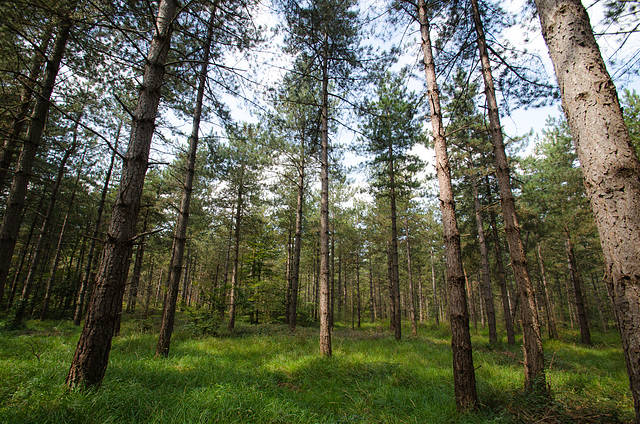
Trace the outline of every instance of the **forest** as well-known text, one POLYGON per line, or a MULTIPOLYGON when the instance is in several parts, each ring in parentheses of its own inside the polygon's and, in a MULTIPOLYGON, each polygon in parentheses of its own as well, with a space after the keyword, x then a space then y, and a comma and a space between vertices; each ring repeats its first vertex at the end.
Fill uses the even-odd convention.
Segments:
POLYGON ((391 423, 428 422, 565 423, 640 422, 640 96, 636 91, 640 75, 640 9, 636 1, 537 0, 530 2, 415 0, 61 0, 17 0, 0 3, 0 318, 0 421, 10 423, 133 422, 176 423, 391 423))

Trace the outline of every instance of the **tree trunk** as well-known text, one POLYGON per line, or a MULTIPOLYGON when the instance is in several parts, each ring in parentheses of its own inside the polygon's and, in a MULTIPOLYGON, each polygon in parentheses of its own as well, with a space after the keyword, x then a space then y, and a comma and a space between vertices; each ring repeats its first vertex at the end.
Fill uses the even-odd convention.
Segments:
POLYGON ((180 208, 174 232, 170 268, 168 274, 168 283, 169 291, 164 305, 159 338, 156 350, 156 356, 167 356, 169 351, 171 335, 173 330, 181 268, 182 268, 186 238, 195 169, 196 157, 199 139, 199 133, 203 99, 207 79, 207 75, 217 3, 214 1, 210 15, 203 51, 203 56, 198 77, 198 85, 189 146, 187 157, 186 169, 180 208))
POLYGON ((547 391, 544 369, 544 360, 542 343, 533 288, 528 274, 527 263, 520 233, 510 181, 510 173, 504 146, 502 131, 486 42, 477 0, 472 0, 473 16, 477 35, 478 47, 481 60, 490 125, 490 132, 494 147, 495 165, 506 232, 511 258, 512 266, 520 297, 523 332, 525 383, 526 388, 543 392, 547 391))
POLYGON ((390 318, 394 323, 393 327, 395 340, 401 340, 401 320, 402 318, 400 300, 399 275, 398 245, 397 222, 396 194, 395 191, 395 173, 394 166, 392 145, 389 145, 389 174, 390 196, 391 243, 390 246, 391 272, 391 289, 394 293, 392 298, 395 303, 393 309, 394 313, 390 318))
POLYGON ((374 290, 373 279, 373 261, 372 256, 369 250, 369 282, 370 304, 370 317, 371 323, 374 323, 376 319, 375 292, 374 290))
POLYGON ((112 152, 109 166, 105 177, 100 200, 98 204, 96 219, 91 238, 86 266, 84 273, 81 278, 80 287, 78 291, 74 316, 74 325, 80 325, 84 308, 87 290, 94 280, 94 270, 96 266, 97 258, 95 254, 96 241, 100 233, 100 229, 102 222, 102 217, 107 196, 111 177, 116 158, 122 125, 122 121, 120 121, 117 128, 116 137, 112 152))
POLYGON ((34 106, 29 126, 20 155, 17 162, 0 229, 0 304, 4 296, 4 289, 21 224, 21 218, 28 185, 32 175, 32 170, 37 151, 40 145, 50 105, 50 99, 73 23, 71 16, 75 8, 76 1, 70 1, 67 5, 67 10, 62 13, 57 34, 51 54, 47 61, 41 89, 34 106))
POLYGON ((325 31, 324 38, 324 49, 322 57, 322 83, 321 134, 320 176, 321 184, 320 207, 320 268, 319 285, 320 297, 319 301, 320 317, 320 324, 319 339, 320 351, 323 356, 332 356, 330 317, 330 284, 329 242, 330 238, 329 229, 329 173, 328 150, 329 146, 328 127, 328 86, 329 82, 328 67, 328 36, 325 31))
POLYGON ((546 314, 547 316, 547 322, 548 334, 550 339, 558 339, 558 334, 556 325, 556 321, 554 311, 554 305, 550 297, 549 293, 544 264, 541 252, 541 246, 538 242, 537 249, 537 253, 540 270, 546 314))
POLYGON ((409 231, 408 218, 409 217, 405 216, 406 236, 406 242, 408 274, 408 283, 409 295, 408 299, 409 305, 409 311, 411 324, 412 334, 413 336, 417 336, 417 325, 415 309, 414 293, 413 280, 412 270, 411 253, 409 235, 409 231))
POLYGON ((142 269, 145 247, 145 234, 147 230, 148 216, 148 209, 145 214, 142 230, 142 235, 137 242, 138 243, 131 280, 129 296, 129 300, 127 304, 127 312, 134 312, 136 307, 142 269))
POLYGON ((241 170, 241 175, 238 190, 234 231, 234 244, 232 268, 232 272, 230 292, 230 303, 229 312, 228 331, 234 331, 237 305, 237 292, 239 284, 239 257, 240 239, 241 233, 240 229, 242 216, 243 200, 243 187, 244 163, 241 170))
POLYGON ((506 274, 502 257, 502 249, 494 212, 490 210, 490 222, 492 230, 492 234, 494 239, 494 247, 496 258, 496 262, 498 270, 498 280, 500 288, 502 301, 505 324, 505 329, 507 333, 507 341, 509 345, 515 345, 515 337, 513 317, 511 311, 509 295, 506 279, 506 274))
POLYGON ((288 314, 289 326, 292 331, 295 330, 296 323, 298 292, 301 248, 303 223, 304 188, 305 168, 305 150, 304 137, 300 136, 300 162, 298 168, 297 199, 296 210, 296 222, 294 242, 293 265, 291 275, 291 292, 289 302, 289 312, 288 314))
POLYGON ((586 10, 579 0, 537 0, 536 4, 544 37, 549 49, 563 100, 563 106, 576 147, 583 174, 586 193, 590 201, 599 233, 606 264, 606 279, 612 299, 624 350, 636 415, 636 421, 640 422, 640 219, 640 162, 631 146, 629 134, 625 124, 615 88, 607 71, 592 30, 586 10))
POLYGON ((476 222, 478 236, 478 240, 480 248, 482 275, 482 290, 484 302, 484 308, 486 312, 487 321, 489 329, 489 337, 490 343, 497 343, 497 333, 494 301, 490 278, 490 269, 488 255, 488 251, 485 237, 481 212, 481 205, 479 199, 476 178, 472 178, 472 190, 474 199, 476 222))
POLYGON ((355 269, 356 275, 356 288, 355 286, 356 293, 356 297, 355 302, 356 300, 357 324, 357 328, 361 328, 361 306, 360 283, 360 257, 358 247, 356 248, 355 257, 356 265, 355 269))
POLYGON ((453 367, 455 398, 458 410, 473 409, 478 402, 472 353, 472 348, 469 329, 469 318, 465 290, 465 283, 460 244, 460 237, 456 220, 454 200, 446 143, 442 121, 442 116, 430 35, 430 28, 425 0, 418 0, 418 12, 422 41, 422 49, 424 57, 426 80, 436 156, 436 168, 438 177, 443 226, 445 248, 447 257, 447 271, 452 339, 453 367))
POLYGON ((137 223, 143 186, 161 93, 166 58, 169 48, 173 21, 176 15, 177 4, 175 0, 161 0, 154 32, 146 62, 144 75, 137 107, 134 113, 128 150, 124 158, 121 182, 112 212, 111 221, 85 322, 74 356, 66 382, 69 387, 90 387, 100 385, 107 367, 112 338, 118 314, 121 308, 137 223))
POLYGON ((578 271, 573 248, 568 228, 565 226, 564 230, 566 235, 565 246, 570 278, 572 285, 574 294, 577 316, 580 329, 581 339, 581 343, 588 345, 592 345, 591 341, 586 308, 582 291, 582 283, 578 271))
POLYGON ((431 250, 431 264, 432 286, 433 296, 434 310, 436 325, 439 325, 440 321, 440 313, 441 309, 439 305, 437 293, 436 279, 435 270, 435 262, 433 252, 433 247, 431 250))

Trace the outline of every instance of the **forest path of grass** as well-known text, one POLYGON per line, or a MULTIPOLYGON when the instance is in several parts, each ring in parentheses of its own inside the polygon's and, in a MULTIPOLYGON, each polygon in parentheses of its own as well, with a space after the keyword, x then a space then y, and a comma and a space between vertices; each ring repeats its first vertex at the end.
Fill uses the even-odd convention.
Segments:
POLYGON ((148 326, 132 320, 124 324, 122 335, 114 340, 109 366, 102 386, 97 392, 69 392, 63 385, 80 330, 65 322, 29 322, 26 330, 19 332, 0 331, 0 423, 406 423, 627 422, 632 419, 632 406, 622 353, 616 335, 594 334, 595 347, 583 347, 576 343, 577 334, 565 332, 563 341, 546 341, 545 346, 549 381, 555 402, 545 404, 539 399, 525 397, 521 391, 523 380, 521 347, 501 344, 492 348, 484 334, 474 336, 474 361, 481 405, 478 413, 462 414, 456 413, 453 392, 448 328, 444 325, 421 326, 419 338, 407 337, 399 343, 380 324, 361 330, 337 327, 334 332, 334 356, 323 359, 318 353, 317 329, 301 328, 292 334, 282 325, 241 326, 235 334, 212 337, 195 336, 193 327, 184 326, 175 333, 169 359, 154 358, 157 334, 140 331, 148 326))

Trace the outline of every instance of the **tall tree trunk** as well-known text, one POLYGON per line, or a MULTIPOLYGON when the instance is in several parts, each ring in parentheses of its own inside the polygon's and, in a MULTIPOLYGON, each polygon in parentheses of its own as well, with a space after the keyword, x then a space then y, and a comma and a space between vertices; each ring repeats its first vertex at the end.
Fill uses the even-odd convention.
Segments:
POLYGON ((52 27, 50 22, 46 28, 43 34, 41 43, 34 53, 33 60, 27 76, 20 90, 20 104, 18 109, 13 118, 13 122, 6 139, 0 156, 0 195, 4 192, 8 176, 9 170, 17 145, 20 140, 24 125, 28 119, 28 114, 34 94, 38 78, 40 75, 45 60, 46 52, 52 36, 52 27))
POLYGON ((355 289, 356 293, 356 297, 355 302, 356 300, 357 324, 357 328, 361 328, 361 312, 362 306, 361 306, 360 283, 360 257, 358 247, 356 249, 355 256, 356 268, 355 266, 356 278, 356 285, 355 289))
POLYGON ((549 293, 544 264, 541 251, 541 246, 538 242, 537 249, 537 253, 541 276, 542 285, 545 307, 547 318, 547 322, 548 334, 550 339, 558 339, 558 334, 556 325, 556 321, 554 311, 554 305, 550 297, 549 293))
POLYGON ((482 70, 490 124, 490 132, 494 147, 495 165, 500 193, 501 205, 505 222, 505 230, 511 256, 511 261, 520 299, 523 331, 525 382, 525 388, 543 392, 547 391, 544 369, 544 360, 542 342, 533 288, 529 276, 525 254, 515 209, 515 205, 511 188, 508 162, 506 157, 497 103, 484 31, 477 0, 472 0, 473 15, 477 37, 479 53, 482 64, 482 70))
POLYGON ((239 284, 239 254, 241 230, 241 225, 243 205, 243 187, 244 163, 242 166, 240 180, 238 188, 238 194, 236 202, 236 212, 234 230, 234 246, 233 251, 232 274, 231 278, 229 315, 228 328, 229 331, 234 331, 237 305, 237 292, 239 284))
POLYGON ((497 333, 494 301, 490 278, 490 269, 488 255, 488 251, 485 237, 482 217, 477 185, 477 178, 472 178, 472 191, 474 199, 476 222, 478 237, 478 241, 480 248, 482 275, 482 290, 489 332, 490 343, 497 343, 497 333))
POLYGON ((129 298, 127 305, 127 312, 134 312, 136 307, 137 300, 140 284, 145 247, 145 242, 148 220, 149 211, 147 210, 145 214, 143 223, 142 234, 137 241, 138 243, 131 280, 129 298))
POLYGON ((324 38, 324 49, 322 56, 322 88, 321 127, 321 152, 320 159, 321 165, 320 176, 321 184, 320 207, 320 268, 319 285, 320 297, 319 301, 320 317, 320 324, 319 339, 320 351, 323 356, 332 356, 330 317, 330 284, 329 242, 330 238, 329 221, 329 173, 328 150, 329 146, 328 127, 328 86, 329 82, 328 67, 328 36, 325 31, 324 38))
POLYGON ((564 230, 566 235, 565 246, 570 278, 572 285, 575 301, 577 316, 580 329, 581 339, 581 343, 588 345, 592 345, 591 340, 586 308, 582 290, 582 283, 578 271, 575 255, 568 228, 565 226, 564 230))
POLYGON ((433 252, 433 248, 431 248, 431 266, 432 286, 433 300, 434 306, 434 310, 436 325, 439 325, 440 321, 440 310, 437 293, 436 279, 435 270, 435 261, 433 252))
POLYGON ((370 317, 371 323, 374 323, 376 319, 375 292, 374 290, 373 279, 373 260, 372 255, 370 250, 369 253, 369 283, 370 305, 370 317))
POLYGON ((161 0, 154 32, 146 62, 144 75, 137 107, 133 115, 129 146, 123 161, 122 177, 115 203, 113 207, 110 226, 103 250, 95 284, 85 322, 74 356, 66 382, 70 388, 99 386, 106 370, 115 324, 122 305, 126 279, 130 263, 145 176, 160 98, 166 60, 169 48, 173 21, 176 15, 177 5, 176 0, 161 0))
POLYGON ((115 142, 113 147, 110 161, 101 193, 100 200, 98 204, 96 219, 93 230, 89 248, 88 257, 77 295, 73 321, 76 326, 80 325, 84 308, 87 290, 94 280, 94 270, 96 266, 97 258, 95 254, 96 242, 100 233, 100 229, 102 222, 102 218, 110 183, 111 177, 115 163, 122 125, 122 121, 120 121, 117 129, 115 142))
POLYGON ((27 303, 32 290, 38 268, 43 254, 49 253, 44 250, 45 243, 49 243, 49 233, 52 225, 55 221, 54 212, 58 193, 65 171, 66 163, 76 148, 78 120, 74 132, 74 140, 73 144, 65 153, 61 161, 50 195, 48 208, 45 214, 40 234, 38 240, 23 287, 20 299, 14 305, 10 314, 8 327, 13 328, 19 328, 27 311, 27 303))
POLYGON ((305 150, 304 137, 300 136, 300 161, 297 169, 298 173, 297 193, 296 214, 296 223, 294 241, 293 263, 291 275, 291 292, 289 302, 289 312, 288 314, 289 326, 292 331, 295 330, 296 324, 300 262, 302 236, 303 218, 305 166, 305 150))
POLYGON ((473 408, 478 402, 472 353, 472 348, 469 327, 469 318, 465 290, 465 283, 460 244, 460 239, 455 212, 454 199, 446 143, 442 121, 442 116, 430 35, 430 27, 425 0, 418 0, 418 14, 422 39, 422 49, 424 58, 429 104, 436 156, 436 167, 439 185, 440 199, 446 255, 448 288, 450 293, 449 299, 452 340, 454 387, 457 409, 462 410, 473 408))
POLYGON ((535 0, 543 34, 549 50, 563 99, 563 106, 581 164, 586 192, 592 207, 606 263, 606 277, 621 337, 635 407, 636 421, 640 422, 640 219, 640 162, 631 145, 628 131, 625 126, 615 87, 607 71, 594 36, 586 10, 579 0, 535 0))
POLYGON ((413 280, 412 267, 411 254, 410 243, 409 236, 410 238, 409 229, 408 216, 405 216, 406 238, 407 263, 408 275, 408 283, 409 295, 408 299, 409 305, 409 311, 411 324, 412 334, 413 336, 417 336, 417 325, 415 309, 414 293, 413 280))
POLYGON ((217 0, 212 5, 203 51, 203 56, 198 77, 198 85, 187 159, 185 177, 180 208, 175 228, 170 267, 168 274, 168 282, 169 292, 164 307, 159 338, 156 350, 156 355, 168 356, 171 336, 173 330, 180 275, 183 261, 190 207, 195 171, 196 156, 199 140, 199 133, 204 93, 207 79, 207 75, 217 4, 217 0))
POLYGON ((21 218, 28 185, 32 175, 32 169, 38 149, 40 145, 50 105, 50 99, 71 30, 73 24, 72 15, 77 2, 72 0, 63 6, 66 10, 62 11, 57 34, 51 54, 47 61, 40 92, 36 98, 29 126, 15 170, 10 190, 7 199, 4 214, 0 228, 0 304, 4 296, 4 289, 21 224, 21 218))
POLYGON ((391 266, 391 275, 392 281, 391 290, 393 290, 393 299, 395 303, 393 311, 395 312, 391 317, 394 323, 394 336, 396 340, 401 340, 401 320, 402 318, 400 300, 399 273, 398 246, 397 221, 396 195, 395 188, 395 175, 392 145, 389 145, 389 175, 390 195, 391 245, 390 243, 391 266))

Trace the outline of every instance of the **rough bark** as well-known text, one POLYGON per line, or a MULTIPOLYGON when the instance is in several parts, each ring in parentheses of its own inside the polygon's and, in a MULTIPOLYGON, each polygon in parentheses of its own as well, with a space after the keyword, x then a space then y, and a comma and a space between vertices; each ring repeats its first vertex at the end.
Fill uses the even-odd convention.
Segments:
MULTIPOLYGON (((239 254, 241 231, 241 225, 243 206, 243 188, 244 163, 242 166, 240 179, 238 187, 238 193, 236 201, 236 210, 234 230, 234 242, 231 283, 229 299, 229 312, 228 331, 234 331, 235 327, 235 323, 237 303, 237 292, 239 284, 239 254)), ((177 288, 176 286, 175 295, 177 298, 177 288)))
POLYGON ((191 132, 189 139, 189 147, 187 155, 186 169, 181 202, 174 233, 168 283, 169 293, 163 308, 163 313, 159 338, 156 350, 156 355, 168 356, 171 336, 173 330, 176 304, 180 273, 183 262, 191 200, 195 172, 196 156, 199 140, 200 123, 210 55, 217 4, 217 0, 212 7, 205 40, 203 47, 203 56, 198 76, 198 85, 191 132))
POLYGON ((323 356, 332 356, 330 316, 330 270, 329 243, 330 239, 329 228, 329 173, 328 150, 329 146, 328 127, 328 86, 329 82, 328 67, 328 42, 328 36, 325 32, 324 39, 324 49, 322 56, 322 87, 321 128, 320 181, 321 185, 320 202, 320 251, 319 300, 320 324, 319 339, 320 351, 323 356))
POLYGON ((471 1, 484 82, 495 162, 496 173, 500 194, 500 198, 505 224, 505 231, 510 251, 512 267, 519 294, 523 333, 525 380, 525 388, 543 392, 547 390, 544 369, 544 357, 534 292, 529 276, 525 254, 516 213, 514 200, 510 182, 509 167, 505 151, 494 85, 485 37, 477 0, 471 1))
POLYGON ((497 343, 497 335, 494 300, 490 277, 490 271, 487 246, 484 231, 483 223, 477 185, 477 179, 473 177, 472 184, 472 192, 474 199, 477 231, 478 233, 478 241, 480 248, 482 275, 482 291, 489 332, 490 343, 497 343))
POLYGON ((389 175, 390 197, 390 211, 391 239, 390 249, 391 271, 391 289, 393 292, 392 298, 394 305, 393 312, 391 318, 393 325, 394 336, 396 340, 401 340, 401 310, 400 299, 399 276, 398 245, 397 222, 396 192, 395 187, 395 174, 393 156, 393 150, 392 145, 389 145, 389 175))
POLYGON ((169 48, 173 21, 176 15, 177 4, 175 0, 161 0, 154 33, 144 69, 144 75, 137 106, 133 116, 131 134, 128 149, 123 161, 121 182, 113 209, 108 233, 102 253, 102 257, 84 326, 78 343, 66 382, 70 388, 100 386, 107 366, 114 328, 122 304, 127 274, 130 263, 143 186, 161 93, 166 58, 169 48))
POLYGON ((427 7, 424 0, 418 0, 418 14, 422 39, 422 49, 424 58, 426 79, 433 132, 434 145, 436 153, 436 168, 438 177, 443 226, 445 248, 447 260, 447 272, 452 340, 454 387, 457 409, 462 410, 473 408, 478 402, 472 353, 472 348, 469 329, 469 318, 465 290, 465 281, 462 263, 459 233, 456 220, 454 200, 446 143, 442 121, 442 116, 430 35, 430 26, 427 13, 427 7))
POLYGON ((289 301, 289 311, 288 316, 289 326, 292 331, 295 330, 296 324, 298 293, 301 248, 303 220, 304 188, 305 178, 305 151, 304 136, 300 136, 300 161, 297 169, 298 173, 297 193, 296 214, 296 218, 294 242, 293 262, 291 272, 291 291, 289 301))
POLYGON ((145 249, 145 241, 148 221, 148 210, 145 215, 142 230, 142 236, 137 241, 138 246, 137 247, 134 264, 130 285, 129 298, 127 304, 127 312, 134 312, 136 307, 137 300, 142 270, 142 267, 145 249))
POLYGON ((73 23, 72 14, 75 8, 76 2, 72 1, 66 4, 67 11, 62 13, 57 33, 51 53, 47 60, 40 92, 37 97, 31 116, 28 130, 17 162, 0 229, 0 304, 4 296, 4 289, 21 224, 21 219, 28 185, 32 175, 32 170, 37 152, 41 142, 50 105, 50 100, 60 66, 70 34, 73 23))
POLYGON ((568 228, 565 226, 564 230, 566 235, 565 244, 565 248, 567 256, 567 262, 569 270, 569 274, 574 296, 577 315, 581 337, 581 343, 588 345, 592 345, 591 341, 586 308, 582 290, 582 283, 578 271, 573 246, 568 228))

